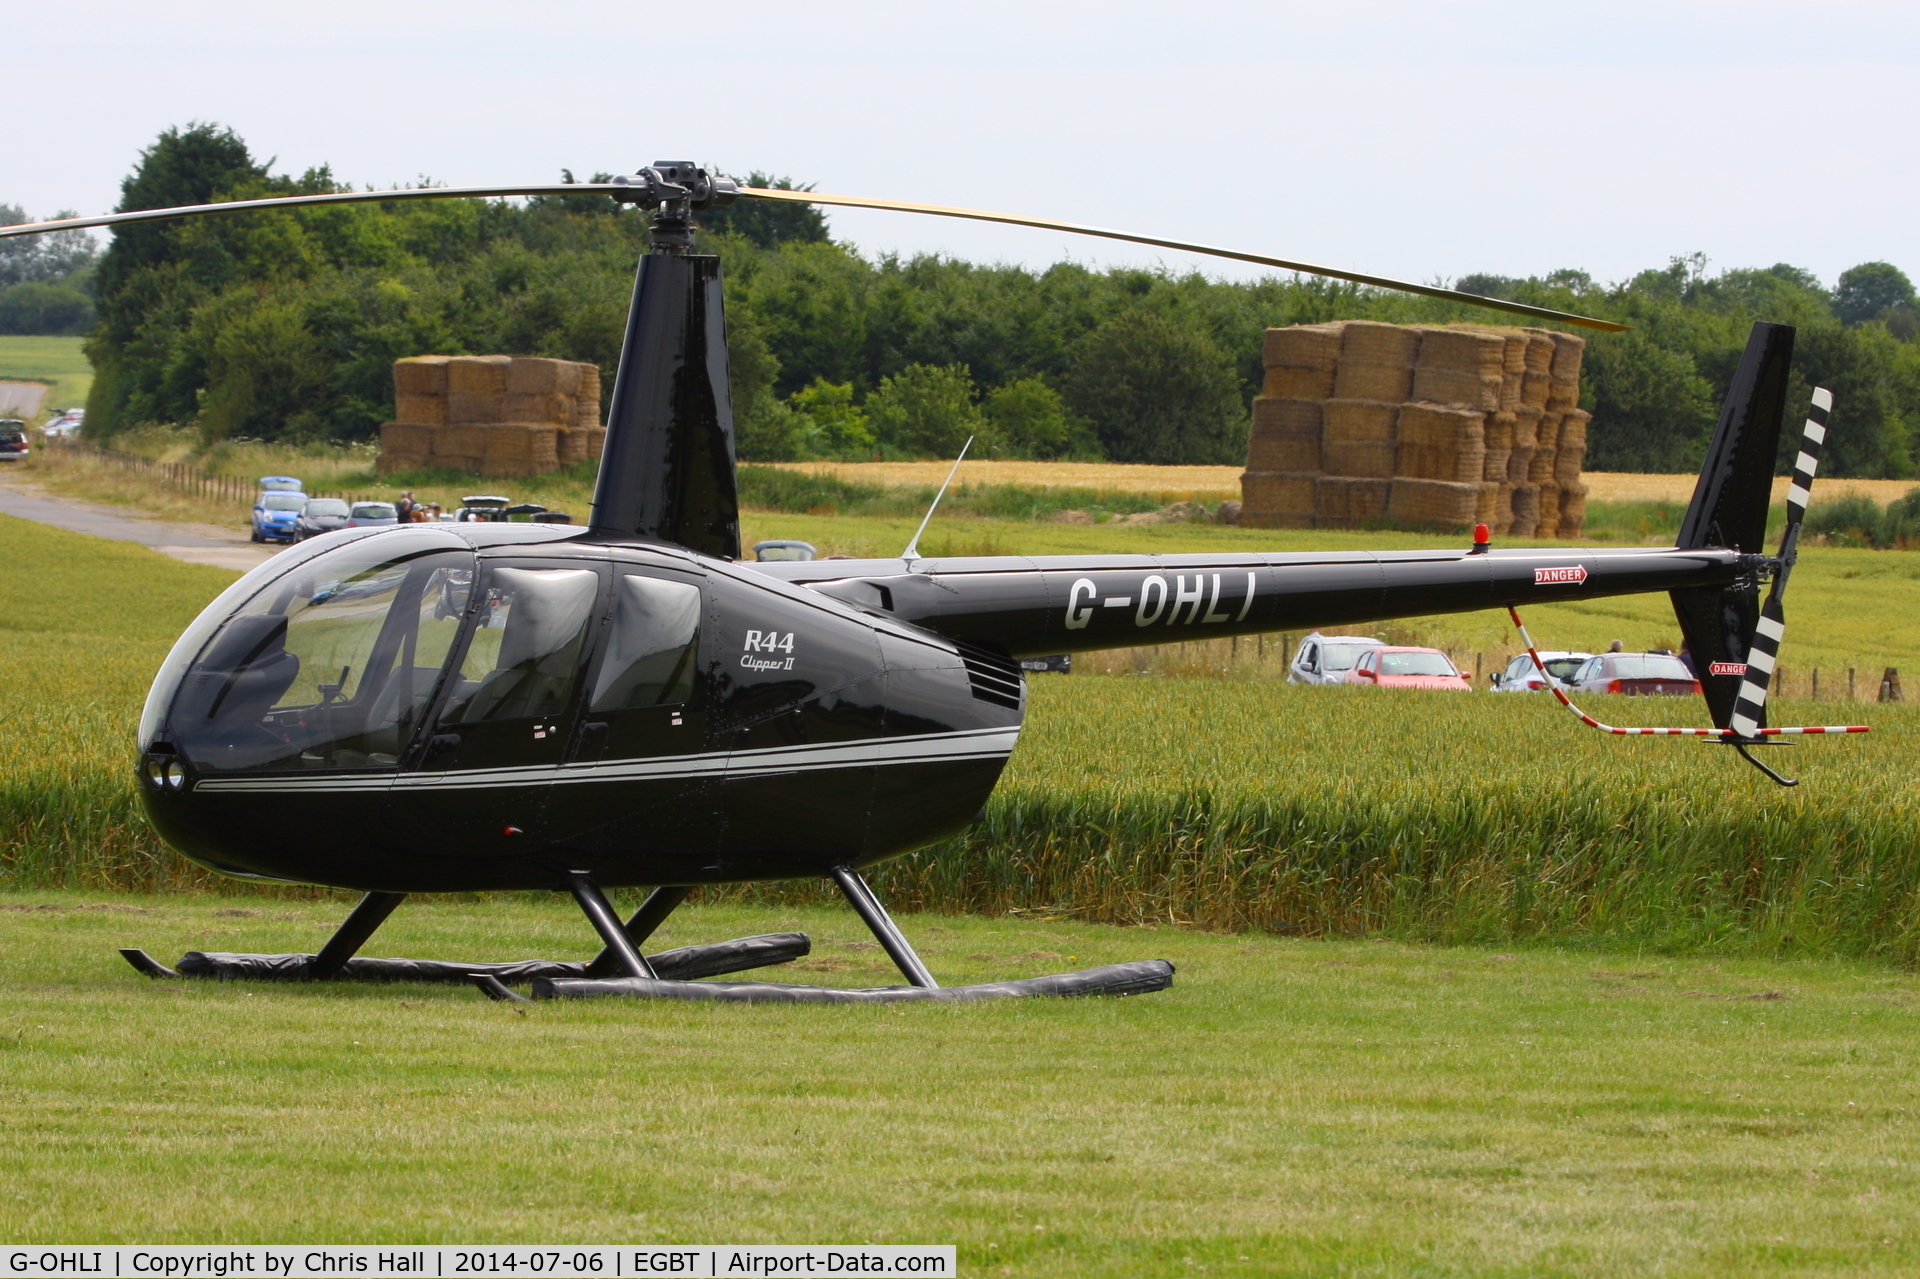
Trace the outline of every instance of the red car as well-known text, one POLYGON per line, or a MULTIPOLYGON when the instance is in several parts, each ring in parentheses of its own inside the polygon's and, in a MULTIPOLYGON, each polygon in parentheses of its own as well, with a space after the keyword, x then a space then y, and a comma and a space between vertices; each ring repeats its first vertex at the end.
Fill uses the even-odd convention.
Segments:
POLYGON ((1472 691, 1470 679, 1459 672, 1444 652, 1433 648, 1409 646, 1385 646, 1364 652, 1345 678, 1344 683, 1378 687, 1405 687, 1455 691, 1472 691))

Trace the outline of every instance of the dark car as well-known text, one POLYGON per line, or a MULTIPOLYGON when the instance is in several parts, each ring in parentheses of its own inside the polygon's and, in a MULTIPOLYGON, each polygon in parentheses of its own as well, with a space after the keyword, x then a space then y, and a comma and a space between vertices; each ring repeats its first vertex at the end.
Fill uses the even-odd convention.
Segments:
POLYGON ((341 499, 309 498, 295 521, 295 539, 301 541, 349 526, 349 504, 341 499))
POLYGON ((1604 653, 1588 659, 1567 681, 1570 688, 1582 692, 1634 695, 1692 695, 1700 693, 1700 685, 1682 661, 1671 653, 1646 652, 1642 653, 1604 653))

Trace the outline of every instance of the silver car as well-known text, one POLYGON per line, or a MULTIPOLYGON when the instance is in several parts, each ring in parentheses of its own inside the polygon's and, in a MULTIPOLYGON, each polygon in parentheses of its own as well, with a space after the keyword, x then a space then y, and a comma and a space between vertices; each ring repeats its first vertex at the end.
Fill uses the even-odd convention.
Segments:
POLYGON ((1370 649, 1385 647, 1384 641, 1375 638, 1342 635, 1324 636, 1316 631, 1303 639, 1289 667, 1288 682, 1306 684, 1342 684, 1361 655, 1370 649))
MULTIPOLYGON (((1523 652, 1514 657, 1502 671, 1492 673, 1488 676, 1494 691, 1509 692, 1533 692, 1545 690, 1547 686, 1529 654, 1523 652)), ((1593 655, 1583 652, 1549 651, 1540 653, 1541 660, 1552 679, 1564 688, 1580 665, 1593 655)))

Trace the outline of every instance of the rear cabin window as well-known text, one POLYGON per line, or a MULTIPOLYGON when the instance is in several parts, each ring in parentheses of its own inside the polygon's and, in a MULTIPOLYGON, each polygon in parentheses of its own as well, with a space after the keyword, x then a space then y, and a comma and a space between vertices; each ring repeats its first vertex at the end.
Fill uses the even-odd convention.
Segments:
POLYGON ((623 574, 616 587, 613 629, 595 686, 591 706, 595 713, 685 702, 691 694, 697 657, 702 592, 694 584, 623 574))

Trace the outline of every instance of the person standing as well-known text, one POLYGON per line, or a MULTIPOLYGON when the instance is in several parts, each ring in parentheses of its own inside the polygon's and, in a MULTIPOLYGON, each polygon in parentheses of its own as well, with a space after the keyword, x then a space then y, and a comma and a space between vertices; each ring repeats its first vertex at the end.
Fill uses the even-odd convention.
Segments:
POLYGON ((402 524, 412 522, 412 515, 416 505, 411 491, 403 491, 395 505, 397 517, 397 522, 402 524))

